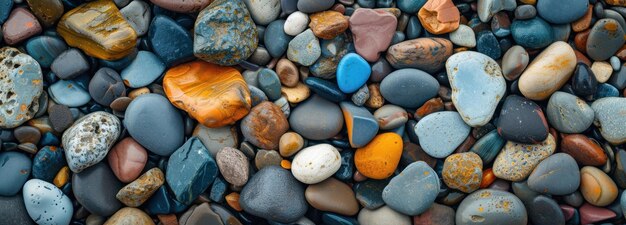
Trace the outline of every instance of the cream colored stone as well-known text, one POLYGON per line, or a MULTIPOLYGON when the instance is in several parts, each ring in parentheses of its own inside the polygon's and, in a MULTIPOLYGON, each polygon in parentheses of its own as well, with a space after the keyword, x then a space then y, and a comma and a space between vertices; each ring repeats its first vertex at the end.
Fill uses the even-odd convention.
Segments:
POLYGON ((551 96, 551 94, 561 88, 561 86, 567 82, 574 71, 577 61, 575 53, 571 46, 564 42, 558 41, 549 46, 534 59, 520 77, 518 86, 522 94, 527 98, 534 100, 544 100, 551 96))
POLYGON ((605 83, 610 77, 613 71, 613 69, 610 63, 602 61, 597 61, 592 64, 591 69, 593 72, 596 78, 599 83, 605 83))

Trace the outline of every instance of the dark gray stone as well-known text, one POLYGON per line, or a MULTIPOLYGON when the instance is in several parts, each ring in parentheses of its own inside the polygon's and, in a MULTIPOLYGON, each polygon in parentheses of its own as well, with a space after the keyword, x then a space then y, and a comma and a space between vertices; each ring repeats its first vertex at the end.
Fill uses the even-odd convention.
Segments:
POLYGON ((80 204, 90 212, 97 215, 106 217, 113 214, 123 206, 117 199, 115 194, 124 186, 115 176, 111 169, 106 163, 102 162, 86 169, 79 173, 75 173, 72 178, 72 188, 74 196, 80 204))

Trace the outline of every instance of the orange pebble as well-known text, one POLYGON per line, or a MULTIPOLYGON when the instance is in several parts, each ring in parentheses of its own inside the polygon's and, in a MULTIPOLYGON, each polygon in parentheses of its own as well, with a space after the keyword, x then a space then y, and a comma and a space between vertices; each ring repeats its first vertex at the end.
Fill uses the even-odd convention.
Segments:
POLYGON ((291 169, 291 162, 287 160, 281 160, 281 163, 280 164, 282 168, 287 169, 291 169))
POLYGON ((70 173, 69 167, 68 166, 64 166, 57 174, 54 179, 53 182, 53 183, 56 187, 61 188, 69 181, 70 173))
POLYGON ((494 172, 493 174, 492 168, 489 168, 483 171, 483 173, 482 180, 480 186, 481 190, 482 188, 486 188, 489 186, 494 182, 496 178, 494 172))
POLYGON ((240 194, 236 192, 233 192, 225 196, 226 201, 229 206, 234 209, 238 211, 242 211, 242 209, 239 203, 240 194))
POLYGON ((402 137, 395 133, 385 133, 377 135, 370 143, 365 146, 356 150, 355 157, 354 159, 357 170, 362 174, 367 177, 375 179, 384 179, 390 177, 394 172, 399 162, 402 153, 403 145, 402 137))

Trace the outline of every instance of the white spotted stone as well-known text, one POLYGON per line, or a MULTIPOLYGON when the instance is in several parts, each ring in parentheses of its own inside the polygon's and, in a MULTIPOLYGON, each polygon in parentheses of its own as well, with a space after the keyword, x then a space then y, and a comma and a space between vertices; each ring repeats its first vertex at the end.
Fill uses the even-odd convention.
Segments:
POLYGON ((23 196, 25 207, 29 215, 33 220, 35 222, 40 225, 62 225, 69 224, 72 218, 73 210, 72 201, 59 189, 53 184, 37 179, 31 179, 24 184, 23 189, 23 196))
POLYGON ((295 178, 301 182, 308 184, 313 184, 321 182, 334 174, 341 166, 341 157, 336 148, 328 144, 320 144, 312 146, 300 150, 293 160, 291 170, 295 178))

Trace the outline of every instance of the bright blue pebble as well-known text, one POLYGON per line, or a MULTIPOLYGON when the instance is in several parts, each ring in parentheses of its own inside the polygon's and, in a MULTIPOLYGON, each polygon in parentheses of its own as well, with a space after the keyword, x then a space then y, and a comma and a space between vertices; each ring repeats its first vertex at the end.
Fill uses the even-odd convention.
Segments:
POLYGON ((339 87, 342 92, 347 93, 352 93, 356 91, 365 84, 369 77, 371 73, 371 68, 367 61, 357 54, 353 53, 347 53, 341 60, 338 65, 337 70, 337 82, 339 87))

